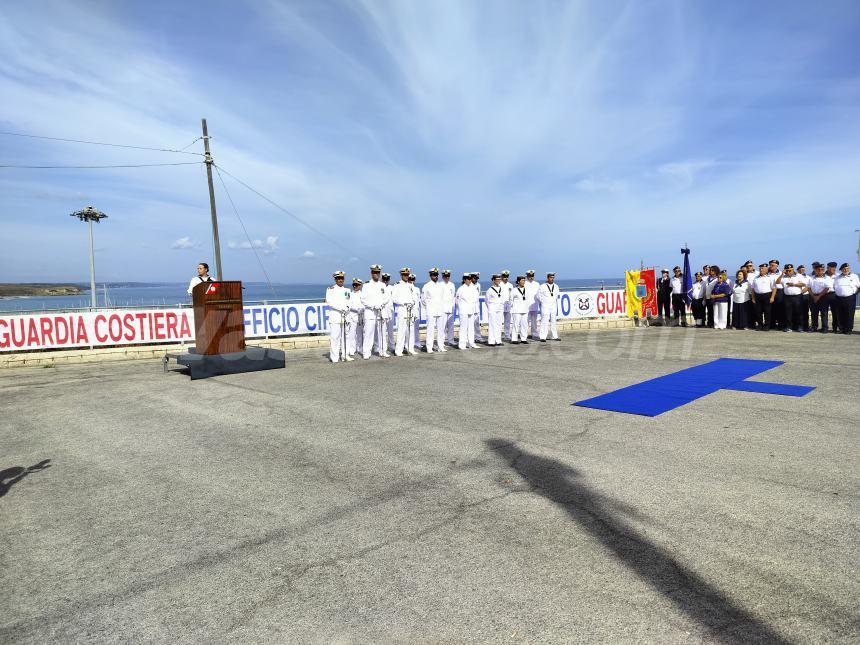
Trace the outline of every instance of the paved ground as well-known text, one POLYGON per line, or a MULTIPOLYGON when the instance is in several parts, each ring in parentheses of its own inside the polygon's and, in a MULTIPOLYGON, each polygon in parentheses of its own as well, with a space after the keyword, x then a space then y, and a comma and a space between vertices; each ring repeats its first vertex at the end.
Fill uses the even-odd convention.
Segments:
POLYGON ((152 362, 0 371, 0 642, 539 642, 859 642, 858 608, 860 337, 649 329, 569 334, 559 343, 330 365, 319 350, 289 353, 288 369, 193 382, 152 362), (722 356, 782 359, 787 363, 755 379, 819 386, 804 399, 723 390, 653 419, 570 407, 570 402, 722 356))

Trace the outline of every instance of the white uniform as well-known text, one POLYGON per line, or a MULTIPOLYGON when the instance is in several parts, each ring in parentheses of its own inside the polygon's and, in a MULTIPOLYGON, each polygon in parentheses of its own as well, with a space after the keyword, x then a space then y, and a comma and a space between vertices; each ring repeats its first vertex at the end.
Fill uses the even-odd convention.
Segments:
POLYGON ((857 274, 853 273, 843 274, 840 273, 833 278, 833 289, 838 297, 849 297, 860 291, 860 279, 857 274))
POLYGON ((503 288, 504 309, 503 318, 503 332, 504 338, 510 341, 511 339, 511 299, 514 288, 514 285, 509 281, 503 278, 500 286, 503 288))
POLYGON ((337 362, 348 355, 346 349, 347 316, 349 311, 350 297, 349 289, 343 286, 333 285, 327 288, 325 302, 328 307, 328 324, 330 336, 330 358, 332 362, 337 362))
POLYGON ((512 342, 527 342, 528 332, 528 316, 530 304, 528 300, 528 291, 525 286, 521 288, 517 286, 511 291, 511 298, 509 302, 512 321, 512 342))
POLYGON ((504 317, 505 297, 507 290, 503 290, 501 285, 497 286, 492 283, 485 294, 485 299, 488 318, 488 346, 501 345, 502 339, 502 325, 504 317))
POLYGON ((772 291, 775 285, 775 279, 769 274, 763 275, 765 276, 758 275, 751 281, 752 287, 752 291, 757 295, 769 295, 772 291))
POLYGON ((421 290, 414 284, 410 283, 410 286, 413 292, 413 296, 415 304, 413 311, 412 319, 411 323, 412 327, 412 343, 413 351, 420 347, 420 327, 421 311, 420 307, 421 299, 421 290))
POLYGON ((480 302, 481 294, 481 286, 480 282, 476 282, 473 287, 476 291, 478 300, 477 303, 474 321, 474 336, 476 341, 479 342, 483 341, 483 338, 480 327, 481 321, 481 306, 480 302))
MULTIPOLYGON (((394 318, 394 308, 393 301, 391 297, 391 287, 387 287, 385 303, 382 310, 383 323, 384 333, 386 337, 386 344, 387 348, 393 347, 395 343, 394 330, 395 323, 394 318)), ((378 347, 374 348, 378 351, 378 347)))
POLYGON ((456 300, 456 287, 450 280, 446 282, 443 277, 442 284, 444 288, 443 307, 443 312, 445 320, 446 338, 447 345, 454 345, 454 327, 455 317, 454 312, 456 300))
POLYGON ((396 306, 396 334, 395 355, 402 356, 404 349, 411 354, 415 353, 413 346, 413 324, 412 320, 418 316, 417 301, 413 287, 408 281, 401 280, 392 287, 392 295, 393 301, 396 306))
POLYGON ((379 337, 378 351, 380 356, 387 356, 387 339, 384 330, 383 312, 389 289, 380 281, 371 280, 363 284, 361 297, 364 308, 364 329, 362 347, 364 359, 370 358, 377 337, 379 337))
POLYGON ((187 292, 188 295, 192 295, 193 289, 196 285, 205 282, 213 282, 213 279, 207 274, 205 278, 202 278, 198 275, 191 279, 187 292))
POLYGON ((459 349, 476 348, 474 332, 474 321, 479 303, 478 294, 474 287, 471 283, 461 285, 457 290, 456 295, 456 302, 459 315, 459 349))
POLYGON ((559 287, 555 284, 545 283, 539 287, 538 298, 540 305, 541 316, 540 331, 540 340, 546 340, 549 331, 552 335, 552 339, 558 339, 557 320, 557 304, 559 296, 559 287))
POLYGON ((539 339, 538 318, 540 310, 540 306, 537 300, 538 292, 540 288, 540 284, 535 280, 527 278, 525 284, 529 306, 528 318, 529 324, 529 333, 534 339, 539 339))
POLYGON ((349 307, 349 311, 347 317, 347 354, 350 358, 357 352, 362 354, 363 344, 364 316, 364 307, 361 296, 361 290, 351 292, 349 307))
POLYGON ((447 318, 445 313, 446 287, 443 283, 431 280, 425 284, 422 290, 422 303, 424 315, 426 322, 426 345, 428 354, 433 351, 434 340, 436 341, 439 351, 445 351, 445 338, 447 318))

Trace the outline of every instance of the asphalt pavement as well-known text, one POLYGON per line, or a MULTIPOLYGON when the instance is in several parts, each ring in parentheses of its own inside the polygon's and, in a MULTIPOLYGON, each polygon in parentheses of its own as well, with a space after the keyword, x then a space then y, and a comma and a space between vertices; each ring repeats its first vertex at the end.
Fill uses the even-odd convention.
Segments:
POLYGON ((165 373, 157 361, 0 370, 0 643, 319 643, 418 642, 631 643, 857 643, 860 639, 860 468, 860 396, 860 336, 650 328, 569 333, 559 342, 330 364, 320 349, 287 353, 287 369, 192 381, 180 371, 165 373), (785 360, 784 364, 753 379, 817 387, 803 398, 722 390, 654 418, 574 407, 569 403, 721 357, 785 360))

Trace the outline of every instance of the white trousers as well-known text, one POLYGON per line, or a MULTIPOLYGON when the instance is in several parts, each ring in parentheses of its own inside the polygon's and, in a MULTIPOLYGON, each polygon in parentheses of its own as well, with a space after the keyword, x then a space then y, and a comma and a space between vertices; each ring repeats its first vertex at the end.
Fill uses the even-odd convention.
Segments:
POLYGON ((539 312, 537 310, 533 311, 529 310, 528 315, 529 333, 535 339, 539 338, 538 315, 539 312))
POLYGON ((540 339, 545 340, 547 337, 549 331, 553 340, 558 338, 557 321, 557 313, 554 307, 550 307, 548 311, 541 311, 540 332, 540 339))
POLYGON ((528 314, 524 313, 514 313, 512 315, 511 342, 522 342, 527 341, 528 335, 528 314))
POLYGON ((332 362, 337 362, 343 358, 347 352, 346 344, 347 336, 347 326, 346 315, 332 310, 328 320, 330 339, 330 358, 332 362))
POLYGON ((488 309, 488 344, 493 345, 501 344, 502 338, 502 325, 504 317, 504 312, 500 309, 495 311, 489 308, 488 309))
POLYGON ((434 340, 436 341, 439 351, 445 351, 445 335, 446 331, 445 324, 447 319, 445 313, 437 316, 428 316, 426 327, 426 345, 428 352, 433 350, 434 340))
POLYGON ((510 340, 512 339, 511 333, 512 335, 511 329, 512 317, 510 309, 505 308, 504 312, 503 321, 503 332, 505 339, 510 340))
POLYGON ((351 357, 357 352, 362 353, 364 323, 364 318, 363 314, 351 313, 347 319, 347 355, 351 357))
POLYGON ((444 314, 445 318, 446 333, 447 339, 446 337, 447 344, 452 345, 454 344, 455 336, 454 331, 455 317, 453 312, 449 312, 444 314))
POLYGON ((388 318, 384 318, 384 326, 387 339, 387 345, 390 349, 390 347, 394 347, 395 343, 395 333, 394 335, 395 321, 393 316, 388 318))
POLYGON ((364 324, 362 348, 364 358, 369 358, 375 345, 375 338, 380 337, 377 351, 380 355, 387 352, 387 339, 383 329, 384 325, 381 315, 374 311, 366 309, 364 312, 364 324))
POLYGON ((395 353, 399 355, 403 353, 404 348, 407 352, 414 353, 414 322, 407 321, 407 311, 405 306, 398 307, 396 316, 397 320, 396 325, 396 336, 395 353))
POLYGON ((474 338, 479 341, 483 341, 483 338, 480 327, 481 323, 479 314, 476 314, 473 316, 474 320, 474 338))
POLYGON ((727 325, 728 302, 722 301, 724 302, 715 302, 713 306, 714 314, 714 329, 726 329, 727 325))
POLYGON ((465 349, 475 346, 474 325, 475 314, 463 314, 462 311, 460 315, 459 336, 459 340, 458 344, 460 349, 465 349))

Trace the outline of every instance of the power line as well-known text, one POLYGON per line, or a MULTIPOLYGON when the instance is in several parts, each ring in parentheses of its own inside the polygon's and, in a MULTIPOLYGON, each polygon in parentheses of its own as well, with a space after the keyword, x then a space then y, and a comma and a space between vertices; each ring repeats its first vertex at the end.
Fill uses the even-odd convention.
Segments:
POLYGON ((259 191, 255 189, 222 167, 214 164, 216 168, 220 168, 226 174, 252 192, 307 228, 333 244, 346 251, 361 260, 367 262, 356 254, 350 249, 318 229, 290 211, 277 203, 259 191))
POLYGON ((23 169, 99 169, 122 168, 136 168, 149 167, 172 166, 199 165, 204 162, 193 162, 162 163, 144 164, 99 165, 22 165, 0 164, 0 168, 23 169))
POLYGON ((273 294, 277 297, 277 294, 274 288, 267 272, 246 228, 242 219, 239 214, 225 183, 217 166, 214 167, 216 171, 231 205, 234 213, 242 228, 248 241, 250 247, 254 254, 267 281, 269 287, 273 294))
POLYGON ((185 154, 203 156, 201 153, 186 151, 186 149, 195 143, 199 138, 194 141, 183 149, 157 148, 123 144, 72 139, 19 133, 4 131, 0 131, 0 135, 38 139, 94 145, 142 150, 185 154))

